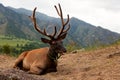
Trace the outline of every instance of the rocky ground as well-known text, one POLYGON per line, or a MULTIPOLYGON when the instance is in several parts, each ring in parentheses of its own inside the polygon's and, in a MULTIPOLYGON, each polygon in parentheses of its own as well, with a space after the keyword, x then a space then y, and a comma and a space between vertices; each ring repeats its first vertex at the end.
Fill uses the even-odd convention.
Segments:
POLYGON ((118 46, 114 46, 100 49, 92 51, 80 51, 75 53, 71 53, 63 55, 58 61, 58 71, 56 72, 48 73, 44 75, 40 75, 28 74, 25 72, 21 70, 13 69, 12 66, 16 58, 15 57, 11 57, 6 55, 0 55, 0 80, 120 80, 120 46, 116 45, 118 46))

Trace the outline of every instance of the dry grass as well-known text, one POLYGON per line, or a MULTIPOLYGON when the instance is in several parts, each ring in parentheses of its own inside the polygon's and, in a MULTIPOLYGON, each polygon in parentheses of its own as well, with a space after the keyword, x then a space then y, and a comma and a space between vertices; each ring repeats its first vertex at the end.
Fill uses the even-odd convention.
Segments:
POLYGON ((74 53, 67 54, 63 56, 59 59, 58 67, 58 71, 53 73, 48 73, 44 75, 38 75, 28 74, 25 72, 20 70, 12 69, 12 65, 15 60, 15 58, 14 57, 10 57, 5 55, 0 55, 0 74, 1 80, 5 80, 4 77, 5 76, 9 77, 11 79, 6 78, 9 80, 120 80, 120 46, 117 45, 117 46, 108 47, 103 49, 91 51, 85 51, 73 54, 74 53))

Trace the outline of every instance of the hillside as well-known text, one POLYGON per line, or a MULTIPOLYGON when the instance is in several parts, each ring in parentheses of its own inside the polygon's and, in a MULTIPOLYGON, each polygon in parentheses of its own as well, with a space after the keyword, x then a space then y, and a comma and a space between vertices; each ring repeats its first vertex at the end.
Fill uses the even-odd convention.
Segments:
POLYGON ((15 57, 11 57, 6 55, 0 55, 0 80, 120 80, 120 49, 120 45, 114 45, 116 46, 112 46, 102 49, 104 48, 92 51, 84 51, 76 53, 71 53, 63 55, 58 61, 59 61, 58 66, 58 72, 48 73, 44 75, 38 75, 28 74, 25 72, 20 70, 14 69, 12 68, 13 62, 14 62, 16 58, 15 57))
MULTIPOLYGON (((109 30, 103 28, 99 26, 100 27, 95 26, 84 21, 78 19, 74 17, 71 17, 70 21, 71 27, 70 32, 69 30, 68 35, 65 41, 66 45, 67 44, 72 42, 79 46, 84 47, 86 47, 96 45, 107 45, 113 43, 118 40, 120 39, 120 34, 113 32, 109 30)), ((32 13, 32 11, 24 9, 23 8, 17 9, 9 7, 4 7, 1 3, 0 6, 0 34, 4 35, 13 36, 20 38, 36 40, 40 40, 41 36, 33 27, 33 26, 29 18, 27 17, 30 16, 32 13)), ((39 12, 37 12, 36 16, 39 24, 42 29, 46 27, 48 32, 51 33, 52 29, 52 27, 57 26, 57 29, 59 29, 61 24, 60 19, 58 18, 51 17, 39 12)), ((54 10, 54 7, 53 8, 54 10)))
POLYGON ((36 33, 34 32, 36 32, 33 27, 34 26, 30 25, 31 23, 28 17, 28 16, 16 13, 16 12, 10 9, 5 7, 1 4, 0 5, 0 33, 1 35, 14 36, 20 38, 25 38, 29 39, 33 38, 31 39, 38 37, 36 33))

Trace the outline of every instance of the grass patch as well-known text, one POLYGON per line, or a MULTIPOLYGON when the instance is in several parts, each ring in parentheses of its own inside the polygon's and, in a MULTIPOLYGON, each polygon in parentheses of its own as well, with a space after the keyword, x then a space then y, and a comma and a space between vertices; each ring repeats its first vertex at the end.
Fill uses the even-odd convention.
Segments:
POLYGON ((17 46, 18 44, 21 45, 25 45, 27 43, 33 42, 33 41, 22 39, 17 38, 13 37, 11 37, 0 35, 0 46, 6 45, 7 44, 13 47, 17 46))
POLYGON ((14 56, 18 55, 22 52, 28 50, 30 50, 38 48, 45 46, 44 44, 39 41, 34 41, 23 39, 18 38, 11 36, 13 37, 8 36, 0 35, 0 53, 4 54, 2 53, 8 54, 12 54, 13 56, 16 55, 14 56))

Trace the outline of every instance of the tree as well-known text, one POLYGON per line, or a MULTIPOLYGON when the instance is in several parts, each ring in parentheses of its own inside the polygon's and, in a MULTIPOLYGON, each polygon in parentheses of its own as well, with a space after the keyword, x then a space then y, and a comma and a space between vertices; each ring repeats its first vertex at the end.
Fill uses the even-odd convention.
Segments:
POLYGON ((9 45, 7 44, 2 46, 4 47, 1 49, 3 49, 3 53, 8 54, 10 54, 11 50, 9 45))

